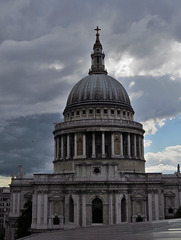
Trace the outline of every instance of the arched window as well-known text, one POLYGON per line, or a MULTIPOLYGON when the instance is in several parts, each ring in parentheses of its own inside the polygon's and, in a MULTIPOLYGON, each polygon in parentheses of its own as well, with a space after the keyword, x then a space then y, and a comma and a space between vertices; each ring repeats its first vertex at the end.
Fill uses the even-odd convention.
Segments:
POLYGON ((70 222, 74 222, 74 202, 71 196, 69 199, 69 220, 70 222))
POLYGON ((125 197, 124 197, 121 202, 121 222, 126 222, 127 221, 126 210, 126 201, 125 197))
POLYGON ((103 204, 101 199, 97 198, 95 198, 92 202, 92 223, 103 223, 103 204))

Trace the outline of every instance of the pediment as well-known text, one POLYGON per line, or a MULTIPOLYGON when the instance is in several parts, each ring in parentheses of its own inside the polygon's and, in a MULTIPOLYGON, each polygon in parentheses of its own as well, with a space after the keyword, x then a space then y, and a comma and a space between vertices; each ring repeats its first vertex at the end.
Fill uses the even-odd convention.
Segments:
POLYGON ((62 193, 56 192, 54 193, 49 196, 49 200, 56 201, 62 201, 64 199, 64 195, 63 197, 62 193))
POLYGON ((133 200, 145 199, 146 197, 147 196, 143 193, 137 192, 135 193, 133 193, 131 197, 132 197, 133 200))
POLYGON ((175 193, 171 191, 169 191, 163 194, 166 196, 170 196, 169 197, 173 196, 174 198, 175 194, 175 193))

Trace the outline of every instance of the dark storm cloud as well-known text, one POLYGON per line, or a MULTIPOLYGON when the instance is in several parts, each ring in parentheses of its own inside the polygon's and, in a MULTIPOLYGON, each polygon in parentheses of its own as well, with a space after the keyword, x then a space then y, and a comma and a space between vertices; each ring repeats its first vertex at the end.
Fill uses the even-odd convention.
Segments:
MULTIPOLYGON (((124 54, 128 54, 131 58, 135 59, 135 63, 132 67, 132 72, 137 75, 144 71, 144 76, 139 77, 119 78, 122 76, 116 76, 123 84, 131 95, 141 92, 141 96, 133 98, 132 103, 136 113, 137 119, 141 121, 157 117, 161 118, 176 115, 180 112, 179 105, 180 79, 171 82, 168 75, 161 77, 148 77, 151 73, 156 71, 164 65, 169 66, 173 65, 174 53, 168 51, 165 55, 165 50, 170 50, 170 41, 176 41, 180 43, 181 37, 180 33, 181 17, 181 1, 159 0, 146 1, 142 0, 101 0, 97 1, 73 0, 5 0, 0 0, 0 13, 0 108, 1 117, 0 124, 0 155, 1 169, 0 174, 8 175, 20 164, 24 165, 25 172, 30 173, 48 169, 53 159, 53 146, 52 123, 59 121, 57 112, 63 112, 68 93, 76 82, 86 75, 90 66, 90 54, 95 38, 93 30, 98 24, 101 28, 101 39, 107 59, 114 53, 115 60, 119 62, 124 54), (132 81, 135 83, 132 87, 128 87, 132 81)), ((177 56, 176 67, 181 60, 177 56)), ((115 72, 110 70, 114 77, 115 72)))
POLYGON ((25 173, 46 172, 52 172, 52 167, 54 143, 53 136, 52 132, 54 128, 54 121, 60 121, 60 114, 43 114, 41 115, 35 115, 23 117, 16 119, 8 121, 6 126, 1 133, 0 143, 1 149, 0 153, 1 175, 10 175, 18 170, 18 165, 23 165, 23 169, 25 173))
POLYGON ((164 118, 170 118, 177 115, 181 112, 180 105, 181 107, 181 83, 180 79, 170 80, 171 76, 165 76, 158 77, 146 76, 148 77, 139 76, 123 78, 120 78, 120 82, 124 85, 132 98, 132 104, 134 109, 136 113, 136 117, 137 121, 145 121, 149 119, 164 118), (134 82, 132 86, 130 84, 134 82))

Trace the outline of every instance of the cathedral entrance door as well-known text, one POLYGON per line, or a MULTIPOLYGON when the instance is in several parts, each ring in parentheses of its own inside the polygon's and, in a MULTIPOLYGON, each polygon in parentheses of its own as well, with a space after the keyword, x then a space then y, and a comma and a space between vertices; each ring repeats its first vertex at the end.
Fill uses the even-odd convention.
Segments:
POLYGON ((92 202, 92 223, 103 223, 103 206, 102 202, 99 198, 95 198, 92 202))

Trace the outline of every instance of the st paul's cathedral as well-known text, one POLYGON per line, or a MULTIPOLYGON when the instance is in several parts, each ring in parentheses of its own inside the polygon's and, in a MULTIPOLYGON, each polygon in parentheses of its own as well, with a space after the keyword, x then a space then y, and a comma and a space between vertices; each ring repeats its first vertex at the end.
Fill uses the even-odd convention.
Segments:
POLYGON ((67 99, 66 107, 63 112, 64 121, 56 124, 53 132, 54 136, 54 161, 53 159, 54 171, 52 174, 36 174, 31 178, 24 177, 21 171, 13 178, 10 185, 11 189, 11 209, 7 226, 8 230, 9 239, 13 239, 14 233, 16 227, 15 223, 20 214, 25 202, 30 198, 32 201, 32 215, 31 232, 39 232, 48 230, 90 226, 100 224, 120 224, 124 222, 134 222, 160 220, 173 217, 175 213, 181 204, 181 177, 179 164, 174 174, 151 173, 145 173, 145 166, 143 138, 144 131, 141 123, 134 121, 134 112, 127 92, 120 82, 108 75, 104 62, 105 56, 102 45, 100 41, 99 29, 97 26, 96 31, 96 38, 91 56, 91 67, 88 75, 81 79, 72 89, 67 99))

